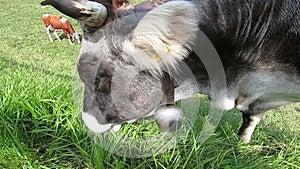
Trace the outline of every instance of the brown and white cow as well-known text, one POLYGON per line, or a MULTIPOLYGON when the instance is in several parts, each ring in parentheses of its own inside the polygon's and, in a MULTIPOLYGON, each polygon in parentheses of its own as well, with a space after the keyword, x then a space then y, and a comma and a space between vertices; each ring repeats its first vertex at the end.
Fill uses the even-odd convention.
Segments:
POLYGON ((57 40, 61 41, 60 37, 58 36, 57 31, 62 31, 68 40, 68 41, 71 45, 73 43, 71 42, 76 40, 79 44, 80 42, 80 37, 78 33, 76 33, 70 22, 65 18, 60 16, 48 14, 44 14, 42 17, 43 22, 46 28, 46 32, 51 42, 53 42, 53 40, 50 33, 53 32, 53 33, 57 39, 57 40))
POLYGON ((82 117, 86 126, 94 132, 103 132, 127 121, 149 115, 163 104, 165 99, 161 94, 161 90, 169 98, 181 99, 192 94, 196 91, 192 84, 188 83, 190 77, 180 74, 184 69, 183 65, 187 65, 194 75, 199 91, 210 96, 214 106, 226 110, 236 109, 242 112, 243 122, 238 134, 246 143, 250 141, 252 133, 266 111, 289 103, 300 102, 300 0, 289 1, 285 0, 221 0, 170 1, 156 7, 154 1, 150 0, 132 9, 117 12, 111 1, 107 0, 46 0, 41 4, 49 4, 63 13, 80 21, 84 32, 84 44, 80 52, 78 63, 79 76, 85 85, 84 102, 82 117), (203 32, 213 45, 220 58, 213 60, 210 52, 205 41, 196 41, 199 32, 203 32), (182 80, 175 83, 164 75, 177 72, 182 80), (225 83, 223 84, 222 69, 224 73, 225 83), (208 69, 215 70, 213 73, 205 71, 208 69), (211 77, 221 77, 210 80, 211 77), (178 97, 181 93, 185 97, 178 97))

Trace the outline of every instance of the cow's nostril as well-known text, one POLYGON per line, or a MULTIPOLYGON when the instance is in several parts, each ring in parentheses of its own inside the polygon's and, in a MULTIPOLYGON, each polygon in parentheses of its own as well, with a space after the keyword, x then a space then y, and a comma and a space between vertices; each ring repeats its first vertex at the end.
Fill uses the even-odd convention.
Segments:
POLYGON ((111 82, 109 78, 103 77, 105 78, 99 78, 101 79, 97 78, 95 80, 95 86, 97 91, 105 93, 110 93, 111 89, 111 82))

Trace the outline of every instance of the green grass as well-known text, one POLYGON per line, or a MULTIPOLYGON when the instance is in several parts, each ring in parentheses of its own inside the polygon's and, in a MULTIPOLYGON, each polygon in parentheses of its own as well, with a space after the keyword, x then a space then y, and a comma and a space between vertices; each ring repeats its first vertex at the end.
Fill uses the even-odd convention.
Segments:
MULTIPOLYGON (((0 150, 0 168, 115 168, 119 169, 136 168, 140 169, 153 168, 224 168, 228 169, 233 168, 300 168, 300 113, 295 111, 295 107, 300 105, 290 105, 269 112, 262 123, 258 127, 253 137, 251 144, 245 145, 239 141, 236 133, 241 123, 240 113, 235 111, 225 112, 220 123, 212 136, 202 144, 197 141, 197 137, 205 120, 209 107, 205 97, 201 97, 200 115, 196 119, 197 124, 190 133, 183 135, 181 140, 169 143, 175 144, 165 152, 142 158, 128 158, 120 156, 105 150, 98 144, 101 139, 107 139, 105 143, 111 143, 111 147, 118 146, 116 140, 126 143, 119 135, 126 135, 133 139, 146 138, 159 134, 154 122, 146 124, 128 124, 123 126, 119 134, 111 135, 107 138, 93 135, 90 137, 78 118, 78 110, 73 101, 72 82, 77 57, 81 44, 69 45, 66 39, 61 42, 55 41, 50 43, 44 29, 41 19, 43 13, 60 14, 52 8, 41 9, 38 1, 20 0, 10 1, 0 0, 2 9, 0 23, 0 150)), ((69 18, 76 30, 80 32, 79 23, 69 18)))

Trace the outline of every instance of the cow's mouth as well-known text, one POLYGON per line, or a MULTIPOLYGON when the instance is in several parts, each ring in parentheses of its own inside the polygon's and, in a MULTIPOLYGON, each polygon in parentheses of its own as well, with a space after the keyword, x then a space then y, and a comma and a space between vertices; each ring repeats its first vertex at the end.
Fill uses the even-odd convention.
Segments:
POLYGON ((90 130, 95 133, 101 133, 105 132, 110 129, 110 128, 114 125, 110 123, 106 124, 100 124, 96 118, 96 117, 88 113, 84 112, 82 112, 82 119, 86 127, 90 130))
POLYGON ((179 108, 172 104, 173 105, 170 104, 166 105, 162 105, 157 108, 156 109, 141 117, 134 119, 126 120, 119 124, 118 123, 114 123, 100 124, 96 118, 96 117, 88 113, 84 112, 82 112, 82 119, 86 127, 90 130, 95 133, 103 133, 109 131, 118 132, 121 127, 122 124, 127 123, 132 123, 139 119, 147 117, 152 116, 154 115, 154 119, 155 119, 158 126, 162 131, 172 132, 178 130, 181 126, 183 116, 183 112, 179 108))
POLYGON ((114 123, 100 124, 96 118, 96 117, 88 113, 84 112, 82 112, 82 119, 86 127, 90 130, 95 133, 103 133, 109 131, 109 130, 114 132, 118 132, 120 129, 122 124, 127 123, 132 123, 141 118, 142 118, 154 115, 154 111, 153 111, 148 114, 142 117, 136 119, 132 119, 125 121, 120 124, 114 123))

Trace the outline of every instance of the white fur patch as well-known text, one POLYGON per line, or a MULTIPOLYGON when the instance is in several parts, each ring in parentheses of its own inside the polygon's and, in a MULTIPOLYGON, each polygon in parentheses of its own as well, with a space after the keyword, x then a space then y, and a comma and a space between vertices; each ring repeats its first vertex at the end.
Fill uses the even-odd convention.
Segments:
POLYGON ((255 128, 259 122, 260 122, 263 117, 264 113, 261 114, 255 115, 254 115, 250 117, 251 120, 249 126, 244 130, 242 135, 241 136, 242 140, 243 138, 244 143, 249 143, 251 139, 251 137, 255 129, 255 128))
POLYGON ((234 99, 224 98, 225 99, 218 100, 212 104, 215 104, 213 105, 220 109, 228 111, 229 110, 233 109, 235 106, 235 101, 234 99))
POLYGON ((236 104, 236 108, 240 111, 248 111, 249 109, 249 107, 247 106, 245 106, 241 104, 237 105, 236 104))
POLYGON ((92 131, 96 133, 102 133, 110 129, 111 128, 113 124, 105 124, 103 125, 98 123, 97 119, 93 116, 88 113, 82 112, 82 119, 87 128, 92 131))
POLYGON ((118 132, 120 130, 121 126, 120 124, 118 125, 116 125, 112 126, 111 130, 114 132, 118 132))
POLYGON ((43 14, 43 18, 44 17, 50 16, 50 14, 43 14))
POLYGON ((124 50, 134 61, 141 69, 149 69, 151 73, 156 74, 161 73, 163 68, 168 70, 172 69, 176 69, 178 62, 187 57, 189 53, 187 49, 192 43, 198 30, 198 10, 192 2, 182 1, 171 1, 157 7, 144 16, 135 29, 133 34, 132 41, 125 41, 124 50))
POLYGON ((65 18, 61 18, 60 21, 64 23, 65 22, 68 20, 65 18))

